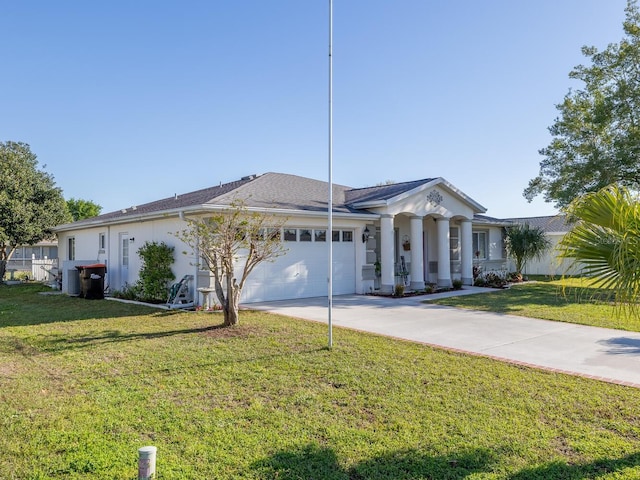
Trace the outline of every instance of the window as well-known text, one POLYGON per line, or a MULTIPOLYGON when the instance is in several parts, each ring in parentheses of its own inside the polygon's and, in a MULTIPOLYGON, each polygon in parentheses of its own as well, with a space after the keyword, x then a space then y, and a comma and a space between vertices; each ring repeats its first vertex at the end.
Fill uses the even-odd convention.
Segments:
POLYGON ((267 238, 271 240, 279 240, 281 235, 280 230, 281 229, 277 228, 270 227, 266 229, 267 238))
MULTIPOLYGON (((327 242, 327 229, 306 229, 284 228, 284 240, 293 242, 297 241, 302 242, 327 242)), ((331 238, 332 242, 353 242, 353 231, 349 230, 332 230, 331 238)))
POLYGON ((67 244, 68 242, 67 256, 68 260, 75 260, 75 237, 70 237, 69 236, 67 244))
POLYGON ((488 258, 487 253, 487 232, 472 232, 473 240, 473 253, 474 259, 479 259, 484 260, 488 258))
POLYGON ((284 229, 284 240, 287 241, 297 241, 297 230, 295 229, 284 229))
POLYGON ((458 227, 450 227, 450 232, 449 236, 450 240, 450 261, 460 261, 460 255, 459 232, 458 227))
POLYGON ((309 229, 300 229, 299 232, 299 241, 302 242, 311 242, 312 238, 311 230, 309 229))
POLYGON ((99 249, 101 253, 105 253, 104 252, 106 248, 106 236, 104 233, 100 233, 99 236, 99 249))
POLYGON ((122 253, 121 264, 124 268, 129 266, 129 241, 130 241, 128 236, 123 236, 122 239, 122 253))

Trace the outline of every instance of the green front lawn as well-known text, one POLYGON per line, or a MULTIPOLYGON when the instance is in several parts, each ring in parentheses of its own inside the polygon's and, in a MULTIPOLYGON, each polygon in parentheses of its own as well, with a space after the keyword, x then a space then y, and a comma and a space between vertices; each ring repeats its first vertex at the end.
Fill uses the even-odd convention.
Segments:
POLYGON ((514 284, 510 289, 496 290, 487 294, 471 295, 433 300, 435 304, 478 310, 509 314, 572 323, 633 331, 640 331, 640 317, 636 314, 628 314, 612 304, 610 292, 590 287, 586 280, 575 279, 541 282, 529 282, 514 284))
POLYGON ((240 327, 219 329, 220 317, 215 314, 161 311, 109 301, 37 295, 37 287, 0 287, 0 479, 136 479, 137 449, 145 444, 158 446, 158 479, 513 479, 607 479, 640 478, 640 392, 636 389, 514 366, 483 358, 452 353, 402 341, 334 328, 335 349, 327 351, 325 325, 256 312, 242 312, 240 327))

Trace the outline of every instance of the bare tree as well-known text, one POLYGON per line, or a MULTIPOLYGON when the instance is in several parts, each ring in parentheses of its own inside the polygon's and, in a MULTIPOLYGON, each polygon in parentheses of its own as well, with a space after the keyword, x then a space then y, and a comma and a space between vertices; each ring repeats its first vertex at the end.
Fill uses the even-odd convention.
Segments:
POLYGON ((247 279, 256 266, 262 262, 273 261, 286 253, 282 240, 281 231, 286 218, 255 211, 250 211, 244 200, 234 200, 227 209, 196 219, 187 219, 188 228, 176 233, 177 237, 194 250, 202 258, 203 266, 213 274, 215 291, 224 313, 224 326, 236 325, 239 320, 239 303, 243 287, 247 279), (236 269, 240 273, 236 277, 236 269))

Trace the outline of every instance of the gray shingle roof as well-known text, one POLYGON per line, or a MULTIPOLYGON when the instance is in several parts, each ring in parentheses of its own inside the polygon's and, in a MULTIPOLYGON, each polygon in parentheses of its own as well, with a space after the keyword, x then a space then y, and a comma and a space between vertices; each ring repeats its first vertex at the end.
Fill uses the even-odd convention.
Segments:
MULTIPOLYGON (((235 197, 245 199, 248 206, 260 208, 272 208, 292 210, 319 211, 327 211, 328 182, 288 174, 274 173, 265 173, 251 182, 245 184, 233 191, 220 197, 208 203, 227 204, 235 197)), ((345 203, 345 193, 349 191, 351 187, 333 184, 333 211, 346 213, 365 212, 351 208, 345 203)))
POLYGON ((346 192, 346 202, 350 204, 375 200, 387 200, 396 196, 414 189, 422 185, 435 180, 435 178, 428 178, 425 179, 407 182, 384 185, 355 189, 351 189, 346 192))
POLYGON ((566 215, 558 214, 559 215, 551 216, 525 217, 506 219, 516 223, 529 224, 530 227, 536 227, 541 229, 546 233, 563 233, 568 232, 571 228, 566 219, 566 215))
MULTIPOLYGON (((328 186, 327 182, 287 174, 267 173, 259 176, 254 175, 232 182, 166 198, 141 205, 111 212, 74 223, 74 227, 84 224, 117 221, 151 214, 209 205, 228 205, 236 199, 243 199, 249 207, 313 211, 326 211, 328 186)), ((337 213, 369 213, 348 206, 345 202, 345 194, 351 187, 333 184, 333 211, 337 213)))
POLYGON ((84 223, 92 223, 98 221, 107 221, 148 214, 156 213, 210 203, 215 203, 215 199, 235 190, 244 185, 254 180, 256 177, 246 177, 241 180, 219 185, 215 187, 211 187, 188 193, 166 198, 141 205, 107 213, 99 216, 77 222, 74 225, 80 225, 84 223))
MULTIPOLYGON (((243 199, 249 207, 322 212, 327 210, 327 182, 293 175, 272 172, 261 175, 252 175, 236 181, 158 200, 153 202, 112 212, 74 223, 73 227, 91 224, 98 224, 106 222, 135 221, 141 218, 189 209, 207 208, 207 206, 228 205, 236 199, 243 199)), ((370 215, 369 211, 353 207, 358 203, 381 200, 385 201, 438 179, 436 177, 407 182, 355 189, 342 185, 333 184, 333 211, 337 213, 356 213, 370 215)))
POLYGON ((475 214, 473 220, 476 223, 480 223, 489 225, 504 226, 514 223, 510 220, 506 219, 501 219, 480 214, 475 214))

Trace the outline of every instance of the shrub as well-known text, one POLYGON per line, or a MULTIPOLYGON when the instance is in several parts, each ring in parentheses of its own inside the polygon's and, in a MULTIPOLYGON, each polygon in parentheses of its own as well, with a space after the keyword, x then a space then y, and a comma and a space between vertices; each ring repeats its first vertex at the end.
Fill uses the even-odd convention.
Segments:
MULTIPOLYGON (((13 280, 16 281, 29 281, 31 272, 29 271, 15 271, 13 274, 13 280)), ((4 277, 4 281, 12 280, 11 279, 11 272, 6 271, 4 277)))
POLYGON ((174 259, 173 255, 174 247, 170 247, 163 242, 145 242, 143 246, 139 248, 137 253, 140 255, 143 264, 139 274, 138 289, 141 300, 152 302, 164 302, 167 300, 170 282, 176 278, 171 269, 174 259))
POLYGON ((523 277, 521 273, 517 272, 510 272, 508 276, 509 281, 513 283, 518 283, 523 281, 523 277))
POLYGON ((474 280, 480 277, 482 272, 482 267, 478 265, 474 265, 473 268, 473 278, 474 280))
POLYGON ((508 282, 509 275, 504 272, 487 272, 477 277, 474 281, 474 286, 494 288, 504 288, 508 282))
POLYGON ((428 285, 425 285, 425 290, 424 288, 425 293, 430 294, 434 292, 435 290, 435 289, 434 285, 430 284, 426 284, 428 285))
POLYGON ((452 282, 452 286, 454 290, 458 290, 462 289, 463 284, 461 279, 454 279, 452 282))
POLYGON ((396 284, 394 288, 394 296, 398 296, 399 297, 404 295, 405 287, 405 285, 403 284, 396 284))
POLYGON ((485 286, 493 288, 503 288, 508 283, 505 277, 495 272, 489 272, 484 276, 485 282, 485 286))
POLYGON ((112 297, 117 298, 129 300, 139 300, 140 298, 141 292, 139 284, 131 285, 126 283, 121 290, 114 290, 111 294, 112 297))
POLYGON ((483 276, 478 276, 474 281, 474 286, 483 287, 487 286, 486 283, 486 281, 483 276))

